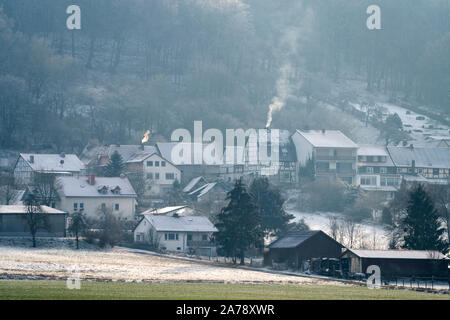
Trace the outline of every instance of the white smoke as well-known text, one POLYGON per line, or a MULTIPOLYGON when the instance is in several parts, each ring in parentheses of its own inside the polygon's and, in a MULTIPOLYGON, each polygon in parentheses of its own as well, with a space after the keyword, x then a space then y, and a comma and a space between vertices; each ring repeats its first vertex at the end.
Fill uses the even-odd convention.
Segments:
POLYGON ((293 84, 291 79, 295 78, 296 68, 294 65, 294 59, 298 62, 299 56, 298 56, 300 44, 309 32, 312 25, 312 11, 309 9, 305 11, 305 15, 301 18, 301 24, 297 27, 290 27, 286 29, 280 41, 279 50, 279 56, 282 60, 281 66, 279 72, 279 77, 276 83, 276 95, 272 99, 272 103, 270 104, 267 119, 266 128, 270 128, 273 118, 273 113, 282 110, 286 104, 288 98, 293 96, 292 92, 295 87, 299 87, 302 85, 296 80, 293 84))

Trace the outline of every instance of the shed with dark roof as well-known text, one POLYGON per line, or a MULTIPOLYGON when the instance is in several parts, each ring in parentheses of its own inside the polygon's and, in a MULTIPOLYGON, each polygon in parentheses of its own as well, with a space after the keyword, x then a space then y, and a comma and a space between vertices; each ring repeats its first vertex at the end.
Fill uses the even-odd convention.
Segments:
POLYGON ((299 268, 304 262, 313 258, 338 258, 341 256, 344 246, 330 237, 322 231, 318 230, 312 231, 308 231, 290 232, 275 241, 268 246, 269 252, 266 253, 265 258, 265 265, 272 265, 273 262, 278 263, 287 263, 290 267, 299 268))

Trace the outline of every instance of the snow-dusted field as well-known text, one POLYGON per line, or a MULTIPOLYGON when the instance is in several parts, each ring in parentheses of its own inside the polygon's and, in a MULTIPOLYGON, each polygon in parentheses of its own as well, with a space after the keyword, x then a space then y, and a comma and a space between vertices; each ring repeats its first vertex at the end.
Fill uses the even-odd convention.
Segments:
POLYGON ((33 248, 0 246, 0 278, 46 278, 65 279, 78 276, 82 279, 122 281, 190 281, 225 282, 250 283, 284 283, 307 284, 337 284, 342 285, 342 283, 319 279, 284 275, 206 264, 144 254, 134 253, 127 250, 116 248, 104 251, 83 249, 79 250, 51 248, 33 248))

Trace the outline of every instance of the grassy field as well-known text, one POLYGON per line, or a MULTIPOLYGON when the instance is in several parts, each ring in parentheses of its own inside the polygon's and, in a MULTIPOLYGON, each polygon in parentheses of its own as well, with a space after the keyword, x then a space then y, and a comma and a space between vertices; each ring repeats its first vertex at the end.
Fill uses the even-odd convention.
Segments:
POLYGON ((296 285, 222 284, 160 283, 128 283, 106 282, 82 282, 80 290, 68 290, 65 281, 9 280, 1 280, 0 285, 0 299, 76 299, 91 300, 100 299, 104 300, 113 299, 144 299, 165 300, 174 299, 197 300, 220 299, 220 300, 235 299, 292 299, 301 300, 306 299, 310 300, 317 299, 389 299, 445 299, 450 300, 450 296, 415 292, 403 290, 380 290, 351 286, 296 285))

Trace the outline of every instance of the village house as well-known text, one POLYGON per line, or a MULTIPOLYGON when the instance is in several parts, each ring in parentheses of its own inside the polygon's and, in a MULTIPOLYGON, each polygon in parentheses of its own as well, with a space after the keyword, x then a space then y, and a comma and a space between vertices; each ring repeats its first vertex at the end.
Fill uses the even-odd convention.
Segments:
MULTIPOLYGON (((0 236, 30 236, 30 231, 27 219, 28 207, 24 205, 0 205, 0 236)), ((45 206, 40 206, 40 212, 45 215, 46 219, 47 219, 48 229, 41 229, 37 231, 36 236, 39 237, 66 237, 66 222, 67 214, 65 211, 59 210, 45 206)))
POLYGON ((150 154, 156 152, 155 146, 145 145, 92 145, 88 144, 84 149, 81 155, 81 160, 90 171, 99 173, 103 172, 103 170, 109 162, 112 155, 116 152, 120 154, 124 162, 125 163, 134 156, 139 153, 145 152, 150 154))
POLYGON ((143 178, 146 183, 146 190, 145 194, 152 196, 161 195, 166 193, 172 188, 175 181, 181 182, 181 171, 169 161, 158 154, 155 150, 148 152, 143 151, 135 154, 126 161, 126 172, 129 174, 142 174, 143 178))
POLYGON ((297 156, 297 160, 300 166, 305 166, 308 161, 313 161, 316 178, 337 178, 349 184, 356 184, 357 166, 357 153, 358 145, 346 136, 341 131, 335 130, 309 130, 307 131, 297 130, 292 136, 292 140, 295 146, 297 156))
POLYGON ((361 145, 358 149, 358 171, 357 182, 356 184, 361 186, 361 189, 367 192, 381 194, 386 201, 392 200, 401 183, 401 175, 397 174, 397 170, 388 153, 386 147, 373 145, 361 145))
POLYGON ((127 177, 97 177, 92 174, 88 176, 76 177, 58 177, 55 183, 55 187, 58 193, 60 199, 56 207, 69 213, 78 212, 83 212, 88 218, 95 219, 99 219, 99 214, 102 209, 109 210, 117 217, 122 220, 135 220, 135 214, 136 200, 137 196, 127 177))
POLYGON ((218 231, 207 217, 199 216, 181 216, 174 214, 170 216, 166 215, 161 215, 145 214, 142 219, 136 227, 134 231, 134 236, 135 242, 142 243, 146 243, 155 247, 161 250, 189 253, 207 256, 216 256, 216 249, 215 245, 211 240, 212 235, 218 231))
POLYGON ((411 145, 408 147, 398 147, 388 146, 387 149, 394 164, 397 169, 397 173, 401 175, 412 175, 421 176, 427 179, 436 179, 445 180, 449 178, 450 164, 450 148, 437 148, 415 147, 411 145))
POLYGON ((57 176, 71 176, 83 174, 85 169, 84 165, 76 155, 72 154, 30 154, 20 153, 13 170, 16 183, 23 185, 28 185, 32 183, 36 173, 47 174, 51 174, 57 176))
POLYGON ((264 264, 270 266, 282 263, 289 267, 302 270, 304 271, 309 269, 309 261, 314 258, 338 258, 341 256, 343 247, 341 244, 330 237, 322 231, 318 230, 305 231, 290 232, 271 243, 268 247, 269 251, 264 254, 264 264))
POLYGON ((447 277, 449 272, 448 268, 449 260, 442 254, 436 251, 414 250, 364 250, 348 249, 341 255, 341 262, 347 264, 350 273, 365 273, 369 265, 376 265, 380 267, 382 277, 389 277, 396 276, 400 277, 423 276, 442 276, 447 277))
POLYGON ((279 138, 277 149, 275 149, 272 145, 271 129, 267 129, 267 143, 256 142, 248 139, 246 143, 245 154, 245 164, 243 176, 252 178, 263 175, 267 177, 271 182, 278 185, 285 184, 294 184, 298 182, 298 166, 296 150, 295 146, 291 138, 291 133, 287 130, 278 130, 279 138), (252 157, 259 154, 259 149, 263 147, 263 152, 267 152, 268 155, 272 156, 272 154, 278 156, 278 161, 267 164, 261 163, 252 157))

